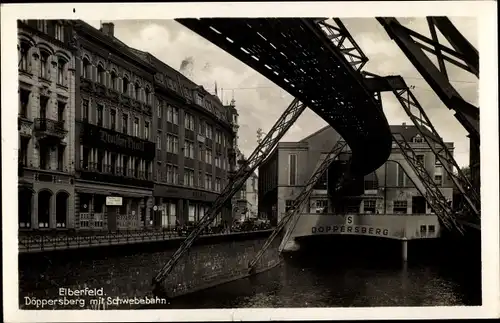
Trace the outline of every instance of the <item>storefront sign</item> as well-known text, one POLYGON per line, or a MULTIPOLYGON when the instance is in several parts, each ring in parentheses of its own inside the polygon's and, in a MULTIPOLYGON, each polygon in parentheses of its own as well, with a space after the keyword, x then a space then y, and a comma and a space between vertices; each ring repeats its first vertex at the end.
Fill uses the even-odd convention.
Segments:
POLYGON ((113 144, 119 147, 134 150, 143 152, 145 149, 145 143, 141 141, 134 140, 135 138, 124 136, 118 133, 114 134, 108 133, 103 130, 100 130, 100 138, 104 143, 109 144, 113 144))
POLYGON ((358 226, 336 225, 330 226, 322 226, 312 227, 311 232, 313 234, 334 234, 351 233, 361 235, 389 236, 389 230, 384 228, 379 228, 368 226, 358 226))
POLYGON ((122 197, 111 196, 107 196, 106 199, 106 205, 109 206, 122 206, 122 197))

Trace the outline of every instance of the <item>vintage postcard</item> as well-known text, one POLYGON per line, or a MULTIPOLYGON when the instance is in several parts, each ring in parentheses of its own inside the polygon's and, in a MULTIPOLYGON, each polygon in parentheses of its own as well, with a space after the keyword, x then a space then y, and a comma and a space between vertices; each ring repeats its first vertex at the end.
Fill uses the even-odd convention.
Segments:
POLYGON ((7 322, 108 321, 171 321, 420 318, 486 318, 500 315, 498 187, 498 64, 495 2, 437 1, 419 5, 409 2, 98 4, 39 4, 2 6, 2 172, 4 304, 7 322))

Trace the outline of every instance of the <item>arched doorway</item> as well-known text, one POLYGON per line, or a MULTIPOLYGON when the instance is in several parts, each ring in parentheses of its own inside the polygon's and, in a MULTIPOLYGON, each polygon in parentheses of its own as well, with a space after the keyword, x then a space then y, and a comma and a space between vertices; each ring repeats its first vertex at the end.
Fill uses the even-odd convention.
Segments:
POLYGON ((52 194, 50 191, 44 190, 45 191, 40 191, 38 194, 38 227, 41 228, 48 228, 49 226, 50 220, 51 202, 52 194))
POLYGON ((18 191, 18 221, 20 229, 29 229, 32 227, 31 224, 32 202, 33 192, 29 189, 23 188, 18 191))
POLYGON ((66 192, 62 191, 57 193, 56 200, 56 228, 66 228, 67 222, 68 204, 69 194, 66 192))

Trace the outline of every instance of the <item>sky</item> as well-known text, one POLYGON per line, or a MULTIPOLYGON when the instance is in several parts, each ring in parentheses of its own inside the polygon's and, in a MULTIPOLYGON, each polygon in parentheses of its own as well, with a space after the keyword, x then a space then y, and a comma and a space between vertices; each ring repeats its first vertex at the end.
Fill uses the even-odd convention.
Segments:
MULTIPOLYGON (((257 131, 260 127, 264 133, 269 130, 294 98, 263 76, 221 49, 173 20, 119 20, 112 21, 115 25, 115 36, 129 46, 152 54, 165 63, 178 70, 184 65, 183 69, 193 81, 204 86, 208 91, 213 93, 217 82, 218 94, 225 104, 234 97, 239 114, 239 149, 248 157, 257 145, 257 131)), ((373 18, 343 18, 342 21, 365 54, 369 59, 363 70, 382 75, 400 75, 404 77, 407 84, 414 86, 413 92, 424 109, 443 140, 455 143, 455 159, 460 166, 468 166, 469 146, 466 132, 453 115, 454 113, 445 106, 423 79, 396 44, 390 39, 380 24, 373 18)), ((478 107, 478 80, 475 76, 452 65, 447 63, 448 74, 452 84, 465 100, 478 107)), ((284 137, 282 141, 298 141, 328 124, 308 108, 284 137)), ((392 93, 384 93, 382 97, 384 111, 390 125, 404 123, 411 124, 410 120, 396 98, 392 93)), ((478 48, 478 30, 476 18, 458 17, 449 18, 472 45, 478 48)), ((429 37, 428 27, 425 18, 399 18, 402 24, 429 37)), ((99 28, 101 21, 86 21, 93 26, 99 28)))

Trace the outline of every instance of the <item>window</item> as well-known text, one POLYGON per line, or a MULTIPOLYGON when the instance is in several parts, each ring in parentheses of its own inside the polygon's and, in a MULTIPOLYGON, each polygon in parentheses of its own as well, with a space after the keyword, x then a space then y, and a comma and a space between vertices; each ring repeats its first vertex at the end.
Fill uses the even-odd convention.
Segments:
POLYGON ((57 84, 65 86, 64 85, 64 73, 66 62, 63 60, 59 59, 58 61, 57 74, 57 84))
POLYGON ((173 115, 172 123, 177 125, 178 124, 179 116, 179 109, 175 107, 172 107, 173 115))
POLYGON ((365 200, 363 201, 364 207, 364 213, 367 214, 375 214, 376 212, 376 201, 374 200, 365 200))
POLYGON ((19 68, 23 71, 28 72, 29 58, 28 54, 29 52, 30 46, 29 44, 25 42, 21 42, 20 47, 20 59, 19 68))
POLYGON ((189 141, 185 141, 184 150, 184 157, 194 159, 194 145, 193 143, 189 141))
POLYGON ((210 190, 212 190, 212 176, 208 174, 206 174, 205 177, 205 189, 210 190))
POLYGON ((288 165, 289 169, 289 185, 293 186, 296 185, 297 177, 297 155, 293 154, 290 154, 289 157, 289 161, 288 165))
POLYGON ((57 121, 64 122, 64 117, 66 105, 66 103, 62 101, 58 101, 57 104, 57 121))
POLYGON ((110 115, 110 126, 111 130, 116 130, 116 110, 112 109, 111 108, 110 115))
POLYGON ((82 102, 82 119, 86 121, 88 121, 89 117, 89 100, 87 99, 83 99, 82 102))
POLYGON ((206 124, 206 136, 208 139, 212 139, 213 129, 212 125, 206 124))
POLYGON ((328 200, 325 200, 321 199, 316 201, 316 213, 327 213, 328 211, 328 200))
POLYGON ((122 93, 125 94, 129 94, 129 85, 130 83, 127 77, 124 77, 123 80, 123 86, 122 93))
POLYGON ((37 23, 37 28, 44 33, 47 33, 47 21, 45 20, 38 20, 37 23))
POLYGON ((205 156, 206 154, 206 158, 205 162, 208 164, 212 164, 212 150, 207 148, 206 151, 205 156))
POLYGON ((19 112, 19 116, 23 118, 27 118, 28 116, 28 109, 29 105, 30 91, 29 91, 25 89, 21 89, 19 90, 20 94, 20 101, 19 112))
POLYGON ((435 160, 435 166, 438 167, 442 167, 442 164, 440 160, 436 157, 435 160))
POLYGON ((47 96, 40 96, 40 103, 39 101, 40 106, 39 113, 39 117, 44 119, 47 115, 47 111, 49 99, 47 96))
POLYGON ((407 201, 394 201, 393 212, 395 214, 407 214, 407 201))
POLYGON ((57 23, 55 25, 55 38, 60 41, 64 41, 63 26, 61 24, 57 23))
POLYGON ((428 232, 431 233, 435 233, 435 226, 433 225, 429 225, 428 228, 428 232))
POLYGON ((199 145, 198 151, 199 155, 198 159, 201 161, 204 161, 203 150, 203 145, 199 145))
POLYGON ((160 150, 162 149, 161 142, 161 132, 158 132, 157 135, 157 139, 156 141, 157 145, 157 149, 160 150))
POLYGON ((185 129, 188 130, 194 130, 194 119, 193 115, 189 114, 190 113, 185 113, 185 129))
POLYGON ((112 71, 110 76, 111 80, 111 88, 114 90, 118 90, 118 81, 117 76, 115 71, 112 71))
POLYGON ((128 134, 128 116, 127 114, 123 114, 122 121, 122 131, 124 134, 128 134))
POLYGON ((418 162, 425 166, 425 155, 417 155, 416 158, 417 158, 417 162, 418 162))
POLYGON ((420 233, 421 235, 425 235, 427 233, 427 229, 426 225, 420 225, 420 233))
POLYGON ((205 135, 205 122, 202 120, 200 120, 198 128, 198 133, 203 136, 205 135))
POLYGON ((48 64, 49 55, 47 52, 43 51, 41 51, 40 66, 40 71, 39 75, 41 78, 48 79, 49 77, 49 70, 50 68, 48 64))
POLYGON ((83 60, 82 70, 82 74, 84 78, 89 79, 91 79, 91 65, 89 59, 85 57, 83 60))
POLYGON ((167 137, 167 152, 173 153, 176 154, 178 153, 178 137, 168 134, 167 137))
POLYGON ((220 178, 216 178, 215 183, 215 191, 217 192, 221 192, 222 184, 221 185, 221 180, 220 178))
POLYGON ((435 175, 434 178, 436 185, 441 186, 442 184, 442 175, 435 175))
POLYGON ((24 137, 20 137, 19 157, 19 162, 24 166, 28 166, 28 152, 29 138, 24 137))
POLYGON ((416 143, 422 143, 426 142, 424 140, 424 138, 423 138, 418 134, 413 138, 413 142, 416 143))
POLYGON ((144 132, 144 138, 145 140, 149 140, 150 129, 150 125, 149 122, 146 121, 145 123, 144 132))
POLYGON ((151 90, 147 87, 146 86, 145 93, 145 102, 146 104, 150 104, 151 102, 150 103, 151 90))
POLYGON ((57 151, 57 170, 59 171, 63 171, 64 163, 64 154, 65 146, 61 145, 59 145, 57 151))
POLYGON ((179 180, 179 178, 178 167, 176 166, 172 166, 173 179, 172 183, 174 184, 178 184, 179 180))
POLYGON ((105 85, 106 74, 105 73, 104 67, 100 64, 99 64, 97 69, 98 73, 98 82, 101 84, 105 85))
POLYGON ((196 97, 196 103, 201 106, 203 106, 203 95, 201 94, 197 94, 196 97))
POLYGON ((293 205, 294 200, 285 200, 285 212, 287 212, 291 210, 293 205))
POLYGON ((135 117, 137 118, 134 118, 134 136, 139 137, 139 118, 135 117))
POLYGON ((101 127, 103 126, 103 105, 101 104, 97 104, 97 125, 101 127))
POLYGON ((186 169, 185 167, 184 172, 184 184, 185 186, 189 186, 193 187, 194 185, 194 171, 190 169, 186 169))
POLYGON ((163 101, 159 100, 157 100, 157 116, 160 120, 162 117, 163 101))
POLYGON ((219 156, 215 156, 215 166, 219 168, 221 167, 221 163, 220 158, 219 156))
POLYGON ((215 139, 216 143, 220 144, 222 143, 221 136, 221 132, 218 130, 216 130, 215 135, 215 139))
POLYGON ((141 88, 139 84, 137 82, 135 85, 135 99, 140 100, 141 100, 141 88))

